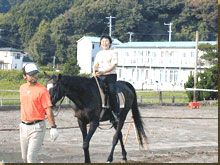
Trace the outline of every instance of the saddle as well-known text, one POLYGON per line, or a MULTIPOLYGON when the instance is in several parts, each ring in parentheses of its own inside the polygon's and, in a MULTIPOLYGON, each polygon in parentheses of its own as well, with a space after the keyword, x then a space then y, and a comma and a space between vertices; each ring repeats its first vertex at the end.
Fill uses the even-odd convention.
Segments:
MULTIPOLYGON (((107 86, 103 81, 96 77, 94 77, 96 81, 97 85, 99 89, 100 94, 102 102, 102 108, 105 109, 110 108, 109 102, 109 98, 108 93, 107 86)), ((124 108, 125 104, 125 99, 124 95, 121 90, 120 88, 116 87, 116 95, 117 101, 120 106, 118 107, 123 108, 124 108)))

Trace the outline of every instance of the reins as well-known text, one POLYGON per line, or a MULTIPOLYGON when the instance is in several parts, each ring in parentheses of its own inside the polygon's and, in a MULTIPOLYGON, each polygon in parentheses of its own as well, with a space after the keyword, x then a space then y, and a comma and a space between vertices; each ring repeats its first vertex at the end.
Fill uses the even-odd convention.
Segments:
MULTIPOLYGON (((54 117, 57 117, 61 109, 61 105, 68 91, 70 85, 69 85, 66 91, 65 92, 65 93, 61 100, 56 114, 54 114, 54 117)), ((47 120, 47 117, 46 118, 47 120)))
POLYGON ((112 126, 109 128, 105 129, 99 126, 97 127, 100 128, 102 130, 107 130, 111 129, 114 125, 113 123, 112 126))
POLYGON ((54 117, 57 117, 60 111, 61 107, 61 105, 67 93, 70 86, 70 84, 65 92, 64 96, 63 96, 59 105, 58 111, 57 114, 54 114, 54 117))
POLYGON ((54 114, 54 117, 57 117, 60 111, 61 107, 61 105, 66 95, 64 95, 61 100, 60 105, 59 103, 59 107, 57 111, 57 114, 54 114))

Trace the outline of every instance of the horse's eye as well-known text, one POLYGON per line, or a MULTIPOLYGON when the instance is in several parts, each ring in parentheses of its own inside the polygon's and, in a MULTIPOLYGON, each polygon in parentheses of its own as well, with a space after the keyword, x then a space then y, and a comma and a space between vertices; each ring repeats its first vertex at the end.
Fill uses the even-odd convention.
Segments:
POLYGON ((47 83, 47 90, 49 91, 50 88, 53 88, 53 83, 49 83, 48 85, 47 83))

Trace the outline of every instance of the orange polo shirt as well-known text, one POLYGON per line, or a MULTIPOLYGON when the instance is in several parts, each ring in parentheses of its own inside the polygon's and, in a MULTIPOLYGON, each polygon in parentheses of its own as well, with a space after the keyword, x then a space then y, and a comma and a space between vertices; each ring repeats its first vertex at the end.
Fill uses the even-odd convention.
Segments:
POLYGON ((38 83, 34 86, 30 86, 30 85, 26 83, 20 86, 20 94, 21 112, 21 120, 26 121, 45 120, 45 113, 47 108, 52 106, 52 103, 51 103, 49 91, 42 85, 38 83))

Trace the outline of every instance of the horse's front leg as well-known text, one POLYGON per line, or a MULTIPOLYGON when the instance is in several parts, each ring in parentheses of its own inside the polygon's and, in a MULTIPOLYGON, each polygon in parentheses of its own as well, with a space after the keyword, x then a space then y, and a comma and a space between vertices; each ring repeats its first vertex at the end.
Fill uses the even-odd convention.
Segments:
POLYGON ((90 162, 89 147, 89 143, 94 133, 99 125, 99 122, 97 121, 92 121, 88 124, 90 124, 90 127, 88 133, 83 141, 83 148, 85 156, 85 163, 90 163, 91 161, 90 162))
POLYGON ((113 160, 113 155, 114 151, 119 139, 120 139, 122 150, 123 160, 127 161, 125 160, 127 160, 126 156, 127 154, 124 147, 122 139, 122 135, 121 130, 124 124, 125 123, 119 120, 120 121, 116 124, 114 124, 114 129, 115 127, 116 131, 113 137, 112 147, 111 151, 107 160, 107 163, 111 163, 113 160))
MULTIPOLYGON (((86 123, 82 121, 79 119, 78 120, 79 128, 80 128, 83 138, 83 146, 84 146, 85 140, 86 140, 87 132, 87 128, 86 123)), ((84 161, 88 163, 92 162, 90 160, 90 156, 88 148, 85 148, 84 150, 84 147, 83 148, 84 152, 84 156, 85 160, 84 161)))

